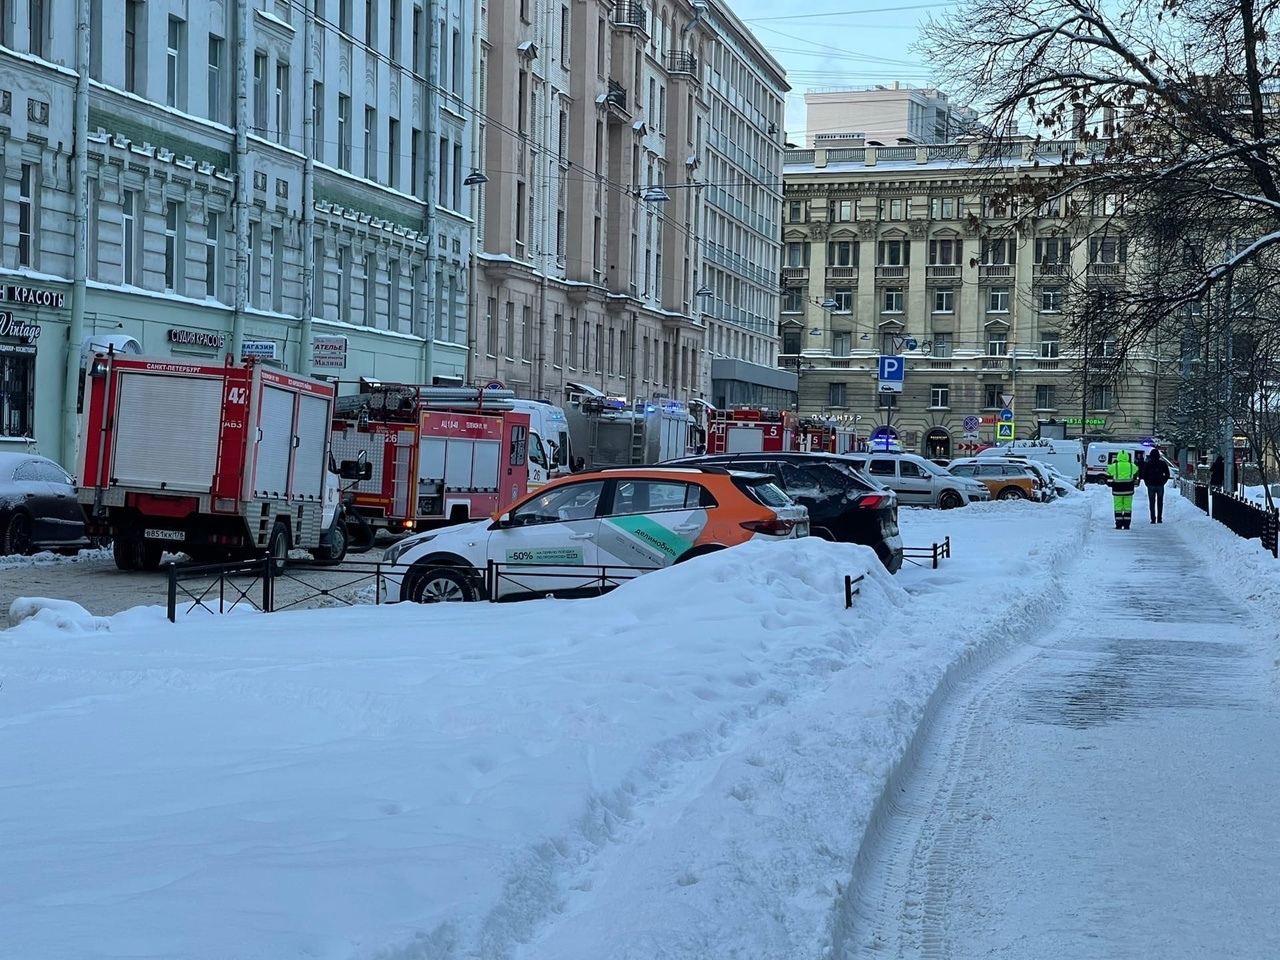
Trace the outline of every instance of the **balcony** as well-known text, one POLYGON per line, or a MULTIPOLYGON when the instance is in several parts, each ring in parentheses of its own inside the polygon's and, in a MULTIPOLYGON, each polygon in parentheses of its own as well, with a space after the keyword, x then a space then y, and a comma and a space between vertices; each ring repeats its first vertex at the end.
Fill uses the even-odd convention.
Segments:
POLYGON ((1010 279, 1013 274, 1013 266, 1008 264, 979 264, 979 274, 980 280, 1010 279))
POLYGON ((949 359, 943 359, 931 358, 926 361, 926 368, 937 370, 944 369, 953 369, 953 361, 949 359))
POLYGON ((1091 263, 1087 266, 1090 278, 1118 278, 1124 275, 1125 269, 1125 264, 1121 263, 1091 263))
POLYGON ((904 279, 907 274, 907 266, 891 266, 877 265, 876 270, 876 278, 879 280, 897 280, 904 279))
POLYGON ((1057 359, 1036 359, 1035 364, 1037 370, 1058 370, 1061 366, 1061 361, 1057 359))
POLYGON ((603 104, 607 108, 609 122, 614 125, 630 121, 630 115, 627 104, 627 89, 616 80, 609 78, 607 82, 607 92, 603 96, 603 104))
POLYGON ((958 279, 961 275, 961 269, 959 265, 929 265, 927 268, 927 279, 931 280, 950 279, 958 279))
POLYGON ((695 56, 686 52, 668 51, 666 59, 666 68, 669 73, 675 75, 685 75, 697 80, 698 74, 698 62, 695 56))
POLYGON ((981 366, 984 371, 1002 371, 1007 369, 1008 365, 1008 357, 1004 356, 989 356, 981 358, 981 366))
POLYGON ((612 20, 615 26, 630 29, 636 29, 647 33, 647 25, 648 15, 646 6, 642 3, 636 2, 620 2, 615 7, 612 20))
POLYGON ((804 266, 784 266, 782 269, 782 278, 784 283, 799 280, 807 280, 809 273, 809 268, 804 266))
POLYGON ((826 275, 829 280, 852 280, 856 281, 858 277, 858 268, 850 266, 835 266, 827 268, 826 275))
POLYGON ((1035 264, 1035 272, 1038 277, 1065 277, 1069 275, 1069 265, 1064 263, 1057 263, 1048 262, 1035 264))

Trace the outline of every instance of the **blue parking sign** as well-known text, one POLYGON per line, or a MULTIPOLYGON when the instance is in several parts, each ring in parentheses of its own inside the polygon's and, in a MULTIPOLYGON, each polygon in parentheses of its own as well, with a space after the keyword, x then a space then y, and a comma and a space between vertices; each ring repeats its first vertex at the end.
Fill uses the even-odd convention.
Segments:
POLYGON ((905 366, 904 359, 899 356, 883 356, 879 356, 879 380, 883 382, 900 382, 904 381, 905 366))

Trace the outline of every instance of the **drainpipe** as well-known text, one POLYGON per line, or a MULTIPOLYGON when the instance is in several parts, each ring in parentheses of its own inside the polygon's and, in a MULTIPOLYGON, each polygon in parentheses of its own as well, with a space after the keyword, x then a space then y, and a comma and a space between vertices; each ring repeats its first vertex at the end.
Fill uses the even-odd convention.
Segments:
POLYGON ((90 50, 90 0, 78 0, 76 7, 76 61, 77 73, 73 109, 73 176, 75 193, 74 216, 73 284, 71 294, 71 309, 65 365, 61 458, 63 464, 69 467, 75 462, 78 427, 78 390, 83 372, 80 366, 80 346, 83 340, 87 271, 88 193, 88 163, 87 152, 90 50))
POLYGON ((424 232, 426 236, 426 282, 428 313, 423 352, 424 384, 433 384, 436 329, 439 308, 438 299, 437 269, 440 253, 437 249, 435 208, 438 191, 438 93, 440 53, 439 45, 438 0, 426 0, 425 19, 428 25, 429 39, 426 73, 425 108, 425 140, 429 153, 425 159, 425 205, 424 232))
POLYGON ((253 176, 252 162, 248 151, 247 134, 250 123, 250 94, 251 53, 249 40, 252 21, 252 10, 249 0, 237 0, 238 21, 236 59, 236 80, 237 102, 234 148, 234 167, 236 178, 235 213, 236 271, 233 324, 230 351, 235 362, 240 360, 244 338, 250 264, 249 235, 249 210, 252 202, 253 176))
MULTIPOLYGON (((471 193, 471 210, 472 220, 470 249, 467 266, 468 292, 467 324, 468 330, 468 352, 466 360, 465 382, 469 383, 476 376, 475 361, 478 346, 476 289, 477 251, 479 247, 481 198, 484 184, 476 184, 471 193)), ((481 45, 480 0, 476 0, 472 5, 472 39, 471 86, 469 94, 473 98, 478 95, 481 58, 481 45)), ((473 117, 470 124, 471 150, 471 170, 481 170, 480 124, 477 117, 473 117)), ((476 102, 481 110, 487 109, 487 105, 476 102)))
POLYGON ((315 267, 313 256, 315 223, 314 212, 314 160, 312 154, 314 139, 314 61, 313 50, 314 36, 315 0, 308 0, 304 13, 303 137, 302 150, 304 157, 302 183, 302 207, 301 238, 303 267, 298 370, 303 375, 311 375, 313 371, 313 317, 315 310, 313 294, 315 267))

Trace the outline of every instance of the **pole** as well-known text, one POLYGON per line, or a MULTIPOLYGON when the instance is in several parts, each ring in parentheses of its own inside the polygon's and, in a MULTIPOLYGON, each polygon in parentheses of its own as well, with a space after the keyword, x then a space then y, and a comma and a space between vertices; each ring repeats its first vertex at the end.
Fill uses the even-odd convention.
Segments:
POLYGON ((304 12, 304 44, 303 107, 303 138, 302 151, 304 155, 302 187, 302 213, 301 236, 303 266, 300 329, 300 353, 297 370, 305 376, 313 372, 313 318, 315 310, 313 291, 316 266, 313 259, 315 222, 314 211, 314 163, 312 147, 315 141, 314 58, 311 54, 314 41, 315 0, 307 0, 304 12))
POLYGON ((249 277, 251 268, 249 242, 249 212, 252 201, 253 166, 248 149, 247 133, 251 123, 249 95, 250 85, 250 35, 253 13, 249 0, 237 0, 236 81, 237 101, 234 142, 236 184, 234 206, 235 210, 234 225, 236 249, 236 276, 232 333, 230 351, 234 359, 239 360, 244 339, 249 277))
POLYGON ((65 360, 65 370, 61 454, 62 463, 69 468, 75 462, 78 427, 78 391, 83 373, 80 363, 81 345, 83 338, 88 261, 88 179, 87 152, 90 52, 90 0, 78 0, 76 9, 77 29, 76 67, 77 71, 73 111, 73 163, 75 183, 73 277, 69 339, 65 360))
POLYGON ((433 384, 435 343, 439 313, 437 273, 438 258, 435 215, 438 175, 438 93, 440 53, 439 45, 438 8, 439 0, 426 0, 425 17, 429 37, 425 81, 425 140, 427 147, 425 161, 425 205, 424 232, 426 236, 426 283, 428 307, 423 356, 424 383, 433 384))
POLYGON ((1223 382, 1224 415, 1223 422, 1222 453, 1224 460, 1223 490, 1232 493, 1235 489, 1234 425, 1233 408, 1233 330, 1232 275, 1228 274, 1225 281, 1224 304, 1223 355, 1224 359, 1223 382))

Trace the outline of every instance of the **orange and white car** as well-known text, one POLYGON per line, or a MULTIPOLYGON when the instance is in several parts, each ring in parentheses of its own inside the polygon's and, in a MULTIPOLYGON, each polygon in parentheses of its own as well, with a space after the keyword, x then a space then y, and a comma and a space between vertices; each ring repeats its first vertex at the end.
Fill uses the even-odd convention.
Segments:
POLYGON ((490 520, 461 524, 408 537, 389 548, 382 559, 391 567, 385 580, 387 599, 420 602, 465 601, 531 596, 593 594, 620 581, 753 539, 790 539, 808 535, 808 510, 792 501, 768 476, 713 467, 641 467, 613 468, 558 478, 530 493, 490 520))

